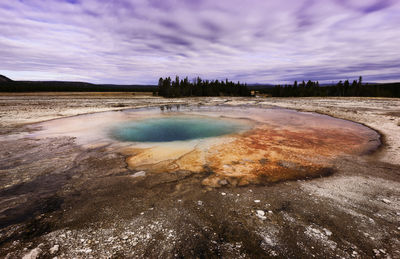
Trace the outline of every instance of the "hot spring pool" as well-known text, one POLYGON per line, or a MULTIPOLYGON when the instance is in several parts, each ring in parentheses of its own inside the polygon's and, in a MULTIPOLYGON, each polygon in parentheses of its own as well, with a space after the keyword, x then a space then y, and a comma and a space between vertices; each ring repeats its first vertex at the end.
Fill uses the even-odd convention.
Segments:
POLYGON ((155 118, 130 122, 119 125, 111 130, 111 136, 120 141, 145 142, 163 142, 182 141, 220 136, 230 134, 248 129, 248 126, 241 123, 228 120, 212 118, 182 117, 169 117, 165 118, 155 118))
POLYGON ((36 125, 37 129, 28 137, 73 137, 75 142, 85 149, 100 152, 116 152, 124 155, 129 169, 133 171, 144 171, 148 173, 162 173, 183 171, 187 172, 212 173, 202 180, 202 184, 213 187, 218 187, 228 183, 233 186, 240 186, 252 183, 256 184, 323 176, 331 173, 337 160, 344 156, 361 155, 376 149, 380 143, 379 134, 363 125, 323 115, 276 108, 213 106, 178 106, 174 108, 154 107, 88 114, 44 122, 36 125))

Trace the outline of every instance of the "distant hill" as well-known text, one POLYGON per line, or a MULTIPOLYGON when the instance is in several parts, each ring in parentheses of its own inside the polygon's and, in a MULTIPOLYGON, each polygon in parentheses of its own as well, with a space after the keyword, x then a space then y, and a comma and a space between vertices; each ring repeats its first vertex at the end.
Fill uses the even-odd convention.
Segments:
POLYGON ((14 81, 4 76, 0 75, 0 92, 152 92, 157 90, 157 86, 153 85, 124 85, 102 84, 95 84, 84 82, 53 81, 14 81))
POLYGON ((0 76, 0 82, 11 82, 12 80, 5 76, 1 75, 0 76))

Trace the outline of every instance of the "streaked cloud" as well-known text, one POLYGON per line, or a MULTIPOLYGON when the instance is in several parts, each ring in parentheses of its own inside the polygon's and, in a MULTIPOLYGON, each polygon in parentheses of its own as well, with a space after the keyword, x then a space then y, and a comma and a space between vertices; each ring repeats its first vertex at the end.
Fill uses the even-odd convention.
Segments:
POLYGON ((156 83, 159 76, 179 75, 193 77, 198 75, 207 78, 226 78, 248 82, 273 83, 307 79, 325 81, 353 78, 363 75, 365 80, 376 81, 391 81, 400 80, 400 29, 400 2, 395 0, 288 0, 272 1, 250 0, 246 1, 232 0, 145 0, 141 1, 113 0, 1 0, 0 5, 0 72, 15 79, 76 80, 100 83, 156 83))

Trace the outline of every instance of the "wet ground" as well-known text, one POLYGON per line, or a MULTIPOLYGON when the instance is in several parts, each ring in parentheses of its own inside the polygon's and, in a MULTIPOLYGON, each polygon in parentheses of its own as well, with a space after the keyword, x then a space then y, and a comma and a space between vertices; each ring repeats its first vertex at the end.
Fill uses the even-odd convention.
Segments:
MULTIPOLYGON (((380 151, 368 155, 345 154, 332 160, 332 174, 324 177, 275 183, 251 184, 240 187, 224 185, 218 188, 212 188, 201 183, 214 172, 205 170, 195 173, 185 170, 167 173, 151 172, 138 172, 127 165, 126 156, 109 148, 108 144, 81 145, 77 139, 65 136, 55 136, 47 138, 20 138, 16 140, 11 137, 14 133, 34 133, 31 127, 24 126, 26 122, 33 122, 36 114, 40 119, 83 113, 89 110, 102 111, 116 109, 115 103, 129 107, 142 107, 148 100, 139 98, 82 97, 53 98, 5 97, 1 100, 2 128, 8 130, 1 137, 0 166, 0 256, 11 258, 26 256, 33 258, 133 258, 271 258, 275 257, 306 258, 400 258, 400 168, 395 159, 387 162, 385 150, 389 148, 391 157, 396 157, 392 147, 397 135, 385 135, 387 140, 380 151)), ((381 122, 384 131, 397 127, 395 100, 380 100, 377 108, 377 101, 360 100, 371 110, 364 117, 368 120, 383 112, 391 114, 380 117, 395 126, 388 126, 381 122)), ((234 105, 246 103, 254 105, 255 99, 237 99, 205 98, 173 101, 209 105, 223 104, 234 105)), ((298 108, 315 107, 317 111, 325 110, 324 99, 296 99, 298 108)), ((347 99, 338 99, 328 105, 335 106, 340 118, 348 114, 340 111, 347 109, 353 115, 357 108, 348 108, 347 99)), ((276 102, 289 106, 294 104, 292 99, 256 99, 258 103, 270 104, 276 102)), ((165 104, 166 99, 151 99, 151 105, 165 104)))

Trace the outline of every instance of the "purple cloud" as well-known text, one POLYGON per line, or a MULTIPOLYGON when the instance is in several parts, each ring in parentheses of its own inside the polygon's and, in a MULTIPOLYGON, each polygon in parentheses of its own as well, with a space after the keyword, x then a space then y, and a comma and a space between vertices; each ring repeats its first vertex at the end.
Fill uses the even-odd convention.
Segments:
POLYGON ((365 81, 389 81, 400 80, 400 29, 400 2, 393 0, 284 0, 277 1, 205 0, 136 0, 102 0, 36 0, 24 1, 2 0, 0 4, 0 73, 16 79, 61 80, 78 80, 99 83, 156 83, 159 76, 181 76, 215 78, 264 83, 283 83, 295 80, 319 80, 324 83, 339 79, 352 79, 362 75, 365 81))

